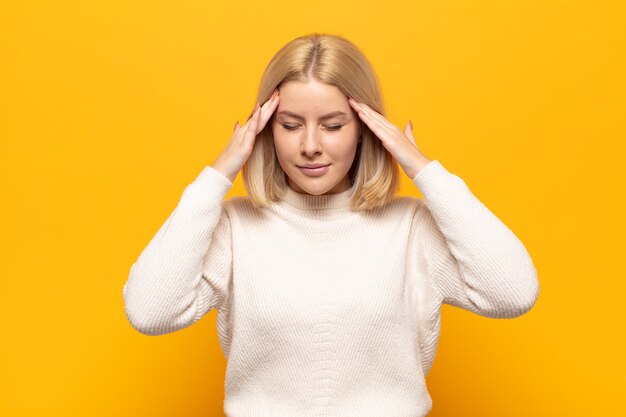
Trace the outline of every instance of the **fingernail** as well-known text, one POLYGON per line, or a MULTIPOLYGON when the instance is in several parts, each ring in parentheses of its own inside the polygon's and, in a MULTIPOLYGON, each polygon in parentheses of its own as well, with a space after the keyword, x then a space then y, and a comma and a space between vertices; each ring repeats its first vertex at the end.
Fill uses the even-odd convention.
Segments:
POLYGON ((410 129, 413 130, 413 125, 411 120, 409 120, 410 129))

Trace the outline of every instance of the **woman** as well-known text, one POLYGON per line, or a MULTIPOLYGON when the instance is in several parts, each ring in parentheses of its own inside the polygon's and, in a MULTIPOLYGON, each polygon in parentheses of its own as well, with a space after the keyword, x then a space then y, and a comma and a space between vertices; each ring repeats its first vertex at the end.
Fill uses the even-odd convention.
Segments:
POLYGON ((237 125, 228 146, 184 191, 178 205, 135 262, 123 290, 127 318, 135 329, 148 335, 161 335, 188 327, 216 307, 219 341, 227 361, 224 411, 227 416, 425 416, 433 404, 424 380, 433 362, 439 335, 441 305, 447 303, 491 318, 512 318, 526 313, 537 300, 539 288, 535 267, 522 242, 472 194, 463 180, 418 150, 409 125, 402 131, 385 119, 379 85, 369 62, 353 44, 339 36, 315 34, 294 39, 277 52, 264 72, 255 111, 243 126, 237 125), (425 198, 395 197, 400 175, 398 164, 425 198), (241 169, 249 196, 223 199, 241 169))

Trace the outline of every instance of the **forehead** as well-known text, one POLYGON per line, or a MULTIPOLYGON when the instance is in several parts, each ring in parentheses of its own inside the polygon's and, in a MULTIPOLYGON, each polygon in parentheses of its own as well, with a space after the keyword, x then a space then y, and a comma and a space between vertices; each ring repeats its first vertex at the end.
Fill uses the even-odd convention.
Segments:
POLYGON ((337 111, 342 111, 349 114, 350 108, 346 95, 336 86, 312 80, 307 82, 299 81, 288 82, 280 87, 280 99, 278 108, 276 109, 277 113, 283 110, 305 116, 309 116, 313 117, 337 111))

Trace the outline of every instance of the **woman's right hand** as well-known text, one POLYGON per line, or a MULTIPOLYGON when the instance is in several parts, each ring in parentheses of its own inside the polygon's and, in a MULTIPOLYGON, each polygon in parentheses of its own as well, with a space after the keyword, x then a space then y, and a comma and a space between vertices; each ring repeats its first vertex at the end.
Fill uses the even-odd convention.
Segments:
POLYGON ((245 124, 240 127, 237 120, 234 133, 226 147, 211 166, 233 182, 237 175, 251 154, 256 138, 257 134, 261 132, 277 107, 279 102, 279 91, 275 90, 270 98, 261 106, 257 103, 254 111, 245 124))

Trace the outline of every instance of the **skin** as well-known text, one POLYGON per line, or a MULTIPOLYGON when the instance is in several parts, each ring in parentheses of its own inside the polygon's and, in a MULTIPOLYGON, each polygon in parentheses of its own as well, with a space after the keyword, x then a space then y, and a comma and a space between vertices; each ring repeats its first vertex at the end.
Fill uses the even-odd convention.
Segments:
POLYGON ((344 191, 352 187, 348 172, 354 160, 358 144, 360 140, 358 116, 351 108, 345 95, 335 86, 312 80, 306 82, 289 82, 280 88, 280 103, 271 122, 275 148, 278 161, 288 177, 288 185, 297 192, 315 195, 332 194, 344 191), (324 175, 316 177, 306 175, 299 167, 309 163, 319 163, 330 166, 324 175), (320 117, 335 112, 342 112, 343 114, 324 119, 320 117), (285 112, 290 112, 300 116, 290 115, 285 112))
POLYGON ((357 111, 360 118, 372 131, 390 153, 410 179, 414 179, 418 172, 432 160, 421 152, 412 133, 412 124, 410 120, 402 131, 381 114, 370 108, 367 104, 359 102, 351 98, 347 98, 351 106, 357 111))
POLYGON ((391 154, 409 178, 413 179, 431 160, 419 150, 412 132, 412 125, 410 120, 402 131, 383 116, 366 105, 344 95, 337 87, 312 80, 308 82, 290 82, 283 85, 279 91, 275 90, 270 98, 261 106, 257 103, 254 113, 242 127, 235 123, 235 131, 226 147, 211 166, 233 182, 250 155, 257 135, 271 119, 275 148, 281 166, 288 176, 289 186, 297 192, 317 195, 337 193, 349 189, 350 183, 347 173, 354 159, 357 145, 360 138, 358 119, 363 121, 391 154), (306 163, 317 163, 330 164, 328 171, 320 177, 308 177, 297 166, 306 163), (319 117, 333 111, 341 111, 349 114, 324 120, 319 117), (281 111, 289 111, 299 114, 301 118, 284 115, 281 111), (338 130, 330 127, 342 125, 338 130), (290 131, 284 125, 295 128, 290 131))

